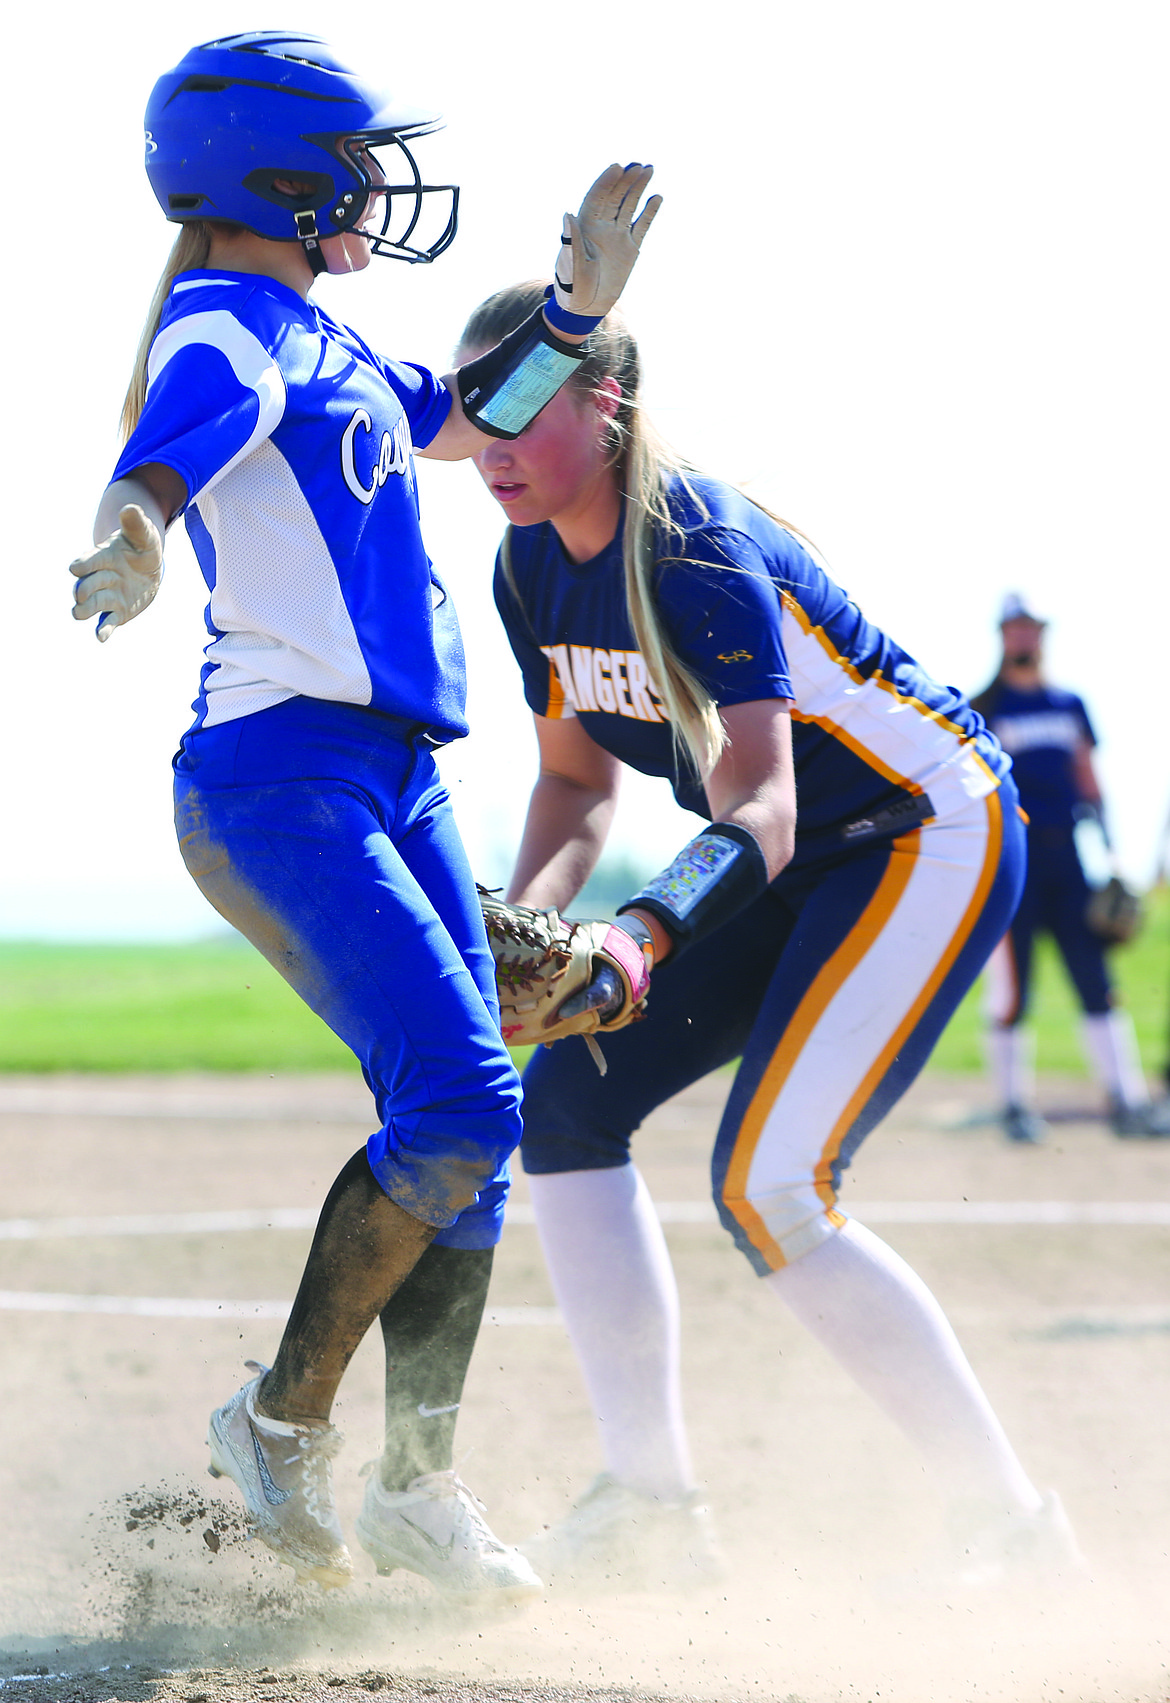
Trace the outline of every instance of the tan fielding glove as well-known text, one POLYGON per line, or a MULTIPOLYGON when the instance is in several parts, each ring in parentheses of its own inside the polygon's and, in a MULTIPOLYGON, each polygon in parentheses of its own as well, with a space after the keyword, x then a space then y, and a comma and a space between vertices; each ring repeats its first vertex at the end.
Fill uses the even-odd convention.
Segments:
POLYGON ((650 978, 642 948, 622 927, 605 921, 574 921, 563 919, 555 909, 541 911, 510 905, 479 886, 478 891, 495 967, 503 1036, 508 1045, 550 1044, 569 1035, 580 1034, 586 1037, 619 1029, 643 1017, 650 978), (608 1001, 602 1010, 582 997, 603 971, 619 1002, 613 1011, 608 1001), (575 1009, 564 1011, 570 1001, 575 1009))

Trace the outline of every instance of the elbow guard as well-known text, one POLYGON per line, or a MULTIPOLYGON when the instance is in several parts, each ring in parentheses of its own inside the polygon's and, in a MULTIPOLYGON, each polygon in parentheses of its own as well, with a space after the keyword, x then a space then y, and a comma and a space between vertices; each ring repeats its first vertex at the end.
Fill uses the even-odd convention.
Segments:
POLYGON ((537 309, 526 321, 491 350, 459 368, 456 377, 465 416, 486 434, 506 439, 517 438, 546 405, 585 358, 584 348, 558 340, 546 325, 542 309, 537 309))
POLYGON ((654 915, 674 941, 672 957, 730 920, 769 886, 766 860, 753 834, 733 823, 714 823, 685 846, 672 863, 622 906, 621 911, 635 908, 654 915))

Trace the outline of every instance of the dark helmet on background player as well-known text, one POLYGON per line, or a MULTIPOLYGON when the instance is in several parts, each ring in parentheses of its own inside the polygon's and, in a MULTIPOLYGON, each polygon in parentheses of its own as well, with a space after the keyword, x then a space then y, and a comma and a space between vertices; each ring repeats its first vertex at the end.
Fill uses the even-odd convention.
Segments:
POLYGON ((349 71, 322 40, 295 32, 261 31, 224 37, 196 47, 155 84, 146 111, 146 170, 153 190, 169 220, 219 219, 236 223, 271 241, 302 241, 315 272, 324 269, 318 241, 361 225, 371 194, 382 199, 382 224, 369 229, 371 253, 414 262, 432 261, 450 245, 457 229, 458 187, 424 184, 406 141, 442 127, 441 116, 407 106, 349 71), (366 150, 377 145, 394 146, 407 162, 409 181, 395 183, 392 159, 385 186, 372 177, 366 150), (428 195, 450 197, 442 230, 426 247, 412 241, 428 195), (289 179, 304 188, 302 194, 288 191, 289 179))

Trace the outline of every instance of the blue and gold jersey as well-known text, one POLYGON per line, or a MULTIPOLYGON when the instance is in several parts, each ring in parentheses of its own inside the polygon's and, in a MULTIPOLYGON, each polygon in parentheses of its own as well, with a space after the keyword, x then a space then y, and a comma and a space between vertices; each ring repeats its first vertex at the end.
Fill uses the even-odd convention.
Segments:
POLYGON ((989 726, 1011 759, 1022 806, 1034 826, 1073 829, 1083 799, 1074 764, 1076 750, 1097 743, 1084 703, 1075 693, 1046 685, 1025 692, 998 681, 978 700, 989 726))
MULTIPOLYGON (((722 707, 769 698, 791 699, 798 806, 798 860, 829 855, 844 846, 941 818, 996 789, 1011 764, 962 694, 931 679, 912 658, 870 623, 826 572, 807 544, 732 488, 703 476, 672 487, 671 508, 686 537, 670 542, 657 568, 654 595, 674 649, 722 707)), ((576 715, 594 742, 642 773, 668 778, 681 805, 709 819, 711 814, 699 777, 680 754, 627 615, 620 532, 602 554, 580 565, 568 561, 552 523, 509 531, 512 592, 501 558, 497 562, 495 598, 524 678, 527 703, 537 715, 556 719, 576 715)))

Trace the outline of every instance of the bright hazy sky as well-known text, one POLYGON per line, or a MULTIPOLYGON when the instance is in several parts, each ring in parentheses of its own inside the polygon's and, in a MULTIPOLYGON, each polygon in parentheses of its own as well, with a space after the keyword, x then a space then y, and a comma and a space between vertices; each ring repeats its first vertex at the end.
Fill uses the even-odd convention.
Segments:
MULTIPOLYGON (((1100 766, 1128 873, 1148 880, 1170 793, 1161 724, 1168 607, 1162 498, 1167 458, 1167 11, 1164 4, 830 0, 614 5, 529 15, 456 3, 340 13, 306 1, 275 17, 215 4, 172 8, 118 0, 73 16, 50 55, 40 12, 26 8, 8 27, 7 139, 8 528, 3 716, 8 813, 0 844, 0 934, 197 936, 217 923, 181 867, 170 824, 170 757, 189 718, 203 643, 201 585, 184 535, 172 532, 166 584, 152 609, 104 647, 70 619, 68 560, 88 545, 93 510, 117 454, 116 417, 138 331, 172 237, 142 173, 141 116, 152 81, 196 42, 236 30, 284 23, 335 39, 369 77, 448 114, 449 130, 417 147, 425 177, 464 186, 458 242, 431 268, 375 260, 361 278, 324 282, 318 299, 387 353, 445 369, 466 312, 496 286, 551 269, 563 213, 609 160, 652 159, 665 203, 625 302, 646 357, 650 408, 678 447, 712 472, 745 485, 810 535, 862 609, 942 679, 976 691, 995 664, 997 611, 1005 589, 1021 589, 1051 621, 1050 676, 1086 696, 1101 739, 1100 766)), ((530 720, 488 596, 499 517, 470 466, 421 468, 424 536, 462 614, 469 659, 472 737, 444 759, 473 861, 485 881, 505 876, 535 760, 530 720)), ((666 861, 690 831, 660 783, 630 785, 613 845, 649 863, 666 861)))

